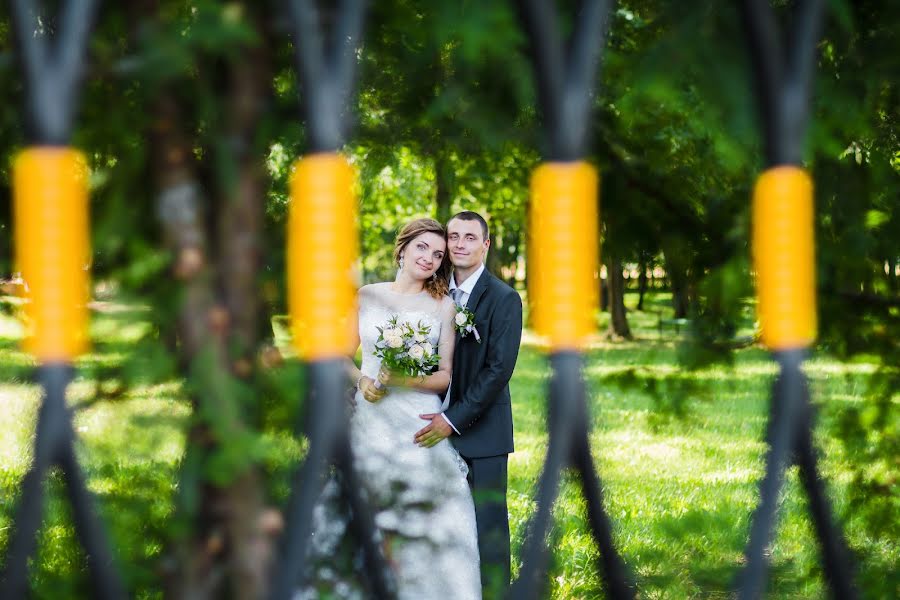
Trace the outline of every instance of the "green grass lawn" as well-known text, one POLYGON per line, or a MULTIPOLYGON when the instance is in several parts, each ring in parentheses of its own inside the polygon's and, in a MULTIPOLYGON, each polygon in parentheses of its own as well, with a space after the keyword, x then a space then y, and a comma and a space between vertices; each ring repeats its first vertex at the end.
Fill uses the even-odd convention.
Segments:
MULTIPOLYGON (((768 391, 776 371, 758 347, 737 351, 733 365, 686 372, 678 366, 675 331, 668 329, 659 337, 656 310, 666 315, 666 296, 654 295, 645 313, 629 313, 636 341, 597 344, 587 355, 586 370, 591 399, 592 451, 601 477, 617 544, 644 598, 726 598, 739 568, 762 469, 768 391)), ((188 407, 179 383, 135 387, 116 401, 89 402, 98 386, 93 375, 122 360, 144 329, 137 313, 98 314, 94 320, 95 351, 81 362, 82 372, 70 390, 80 440, 79 455, 108 527, 129 586, 140 597, 159 597, 165 562, 161 558, 172 515, 188 407)), ((846 497, 851 460, 831 432, 840 408, 861 401, 876 364, 844 364, 819 355, 807 367, 819 412, 817 435, 831 497, 857 559, 859 580, 872 598, 898 596, 898 540, 880 536, 849 510, 846 497)), ((29 380, 31 361, 18 350, 19 327, 13 319, 0 315, 0 548, 5 546, 19 483, 29 463, 38 393, 29 380)), ((526 522, 534 510, 534 488, 547 450, 545 388, 548 370, 538 349, 525 345, 512 382, 517 451, 510 458, 510 508, 514 553, 520 550, 526 522)), ((770 596, 774 598, 818 598, 826 596, 816 545, 795 471, 790 470, 783 496, 777 537, 771 548, 770 596)), ((547 591, 552 598, 603 598, 583 502, 576 483, 567 475, 555 511, 555 525, 550 541, 555 553, 547 591)), ((52 476, 47 518, 39 538, 39 553, 31 568, 36 598, 89 597, 84 561, 76 542, 58 476, 52 476)), ((297 444, 280 437, 272 437, 270 466, 282 479, 297 458, 297 444)))

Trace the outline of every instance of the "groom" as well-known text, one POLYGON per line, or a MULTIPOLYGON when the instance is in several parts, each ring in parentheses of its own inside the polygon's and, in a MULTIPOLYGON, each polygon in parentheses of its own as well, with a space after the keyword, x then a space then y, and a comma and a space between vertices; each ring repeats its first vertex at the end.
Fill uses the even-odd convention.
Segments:
POLYGON ((421 415, 429 424, 416 434, 416 444, 429 447, 448 436, 469 467, 468 480, 474 496, 483 586, 486 598, 500 597, 510 579, 510 539, 506 496, 508 454, 513 451, 513 428, 510 395, 508 383, 515 367, 522 334, 522 302, 517 292, 485 270, 484 259, 490 245, 489 228, 483 217, 475 212, 464 211, 451 218, 447 225, 448 250, 454 269, 450 282, 451 295, 456 303, 473 313, 479 340, 473 332, 457 336, 451 382, 443 413, 421 415))

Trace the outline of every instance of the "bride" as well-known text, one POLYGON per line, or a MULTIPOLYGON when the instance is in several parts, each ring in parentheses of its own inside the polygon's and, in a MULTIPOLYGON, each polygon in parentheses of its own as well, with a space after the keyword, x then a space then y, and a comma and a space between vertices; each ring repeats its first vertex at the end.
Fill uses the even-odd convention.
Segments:
MULTIPOLYGON (((395 242, 394 259, 399 268, 395 281, 366 285, 359 290, 359 335, 362 348, 361 370, 349 360, 348 369, 356 386, 355 409, 350 420, 350 439, 356 470, 365 485, 389 564, 394 571, 399 598, 482 598, 473 500, 466 479, 467 466, 446 438, 430 448, 417 446, 413 437, 425 424, 420 415, 441 412, 440 395, 448 389, 455 341, 453 322, 456 308, 448 295, 450 265, 446 253, 445 231, 434 219, 417 219, 404 226, 395 242), (380 370, 380 360, 373 355, 380 328, 395 316, 416 326, 420 322, 430 328, 428 341, 440 356, 438 370, 424 377, 410 378, 380 370)), ((313 548, 315 554, 333 552, 334 533, 329 536, 323 528, 323 505, 316 520, 313 548)))

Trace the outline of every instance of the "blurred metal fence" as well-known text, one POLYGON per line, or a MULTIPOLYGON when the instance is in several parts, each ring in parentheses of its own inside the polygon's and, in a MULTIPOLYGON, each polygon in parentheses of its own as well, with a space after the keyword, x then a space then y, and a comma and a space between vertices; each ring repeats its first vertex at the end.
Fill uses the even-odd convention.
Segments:
POLYGON ((53 466, 61 471, 71 505, 75 529, 87 555, 89 569, 97 598, 112 599, 126 596, 101 523, 95 514, 92 499, 74 452, 75 436, 65 398, 66 387, 73 377, 73 360, 86 346, 86 276, 83 268, 88 252, 87 189, 81 153, 67 147, 79 98, 88 37, 98 3, 94 0, 71 0, 62 6, 55 36, 51 39, 33 34, 41 28, 35 4, 24 0, 11 0, 10 5, 17 48, 25 84, 25 125, 29 147, 18 156, 13 167, 17 261, 30 288, 30 301, 26 307, 32 332, 25 346, 39 361, 36 377, 43 390, 43 399, 39 410, 32 466, 24 478, 0 580, 0 598, 19 599, 27 595, 27 561, 34 551, 45 499, 45 479, 53 466))
POLYGON ((810 95, 824 9, 822 0, 802 0, 795 5, 790 35, 781 36, 774 11, 767 0, 742 0, 743 14, 756 80, 767 168, 757 181, 753 201, 753 250, 762 341, 772 352, 780 372, 772 390, 767 438, 769 446, 764 477, 760 484, 760 502, 754 515, 745 554, 746 566, 738 581, 739 598, 756 599, 765 593, 767 563, 766 550, 771 540, 785 468, 790 464, 797 464, 822 552, 825 577, 836 599, 857 597, 843 536, 834 520, 817 467, 817 457, 812 438, 812 410, 806 378, 800 367, 816 337, 813 193, 811 178, 802 167, 802 149, 810 113, 810 95))
POLYGON ((634 598, 635 592, 631 577, 614 544, 611 522, 604 508, 602 486, 591 455, 589 436, 591 422, 583 373, 584 345, 594 330, 599 290, 599 179, 593 166, 584 161, 588 153, 598 65, 606 39, 611 0, 583 1, 570 41, 562 40, 555 3, 541 0, 521 0, 517 6, 530 41, 536 86, 544 125, 545 163, 538 167, 532 177, 529 231, 529 295, 534 329, 550 343, 549 426, 549 447, 538 486, 537 511, 529 523, 520 574, 511 587, 511 598, 539 598, 546 585, 548 549, 546 540, 551 524, 551 512, 558 492, 563 469, 570 467, 577 472, 585 499, 592 533, 600 553, 598 566, 610 598, 634 598))
MULTIPOLYGON (((606 37, 611 0, 584 0, 569 44, 560 39, 557 12, 550 0, 519 0, 518 6, 531 46, 546 141, 546 160, 532 178, 532 237, 529 260, 535 270, 530 289, 536 331, 550 341, 549 447, 538 487, 537 510, 529 524, 520 574, 509 590, 511 598, 537 598, 543 593, 548 561, 547 535, 563 469, 574 468, 581 483, 593 536, 600 551, 598 566, 609 598, 633 598, 636 593, 634 581, 617 550, 589 442, 590 417, 583 373, 584 343, 591 333, 598 286, 598 176, 586 162, 597 68, 606 37), (574 269, 552 269, 555 264, 575 265, 574 269)), ((353 470, 343 407, 346 382, 341 354, 345 349, 334 323, 353 309, 347 301, 347 283, 317 278, 316 269, 342 268, 328 257, 355 242, 353 221, 327 231, 319 240, 324 258, 308 259, 289 248, 291 298, 295 319, 304 320, 305 290, 313 286, 329 295, 322 332, 304 332, 314 343, 301 344, 301 354, 308 363, 308 454, 294 476, 279 559, 273 574, 271 598, 290 598, 301 579, 314 508, 327 469, 332 465, 343 473, 343 495, 353 516, 352 527, 364 551, 366 588, 373 597, 388 598, 396 595, 383 556, 374 541, 374 521, 353 470)), ((799 298, 794 312, 771 311, 767 342, 781 371, 773 390, 765 473, 746 551, 747 564, 737 585, 741 598, 758 598, 765 590, 765 549, 771 539, 778 495, 787 463, 797 463, 823 551, 825 575, 836 598, 856 597, 843 538, 831 515, 817 467, 811 432, 812 412, 801 365, 815 332, 797 331, 797 322, 814 325, 815 307, 796 290, 760 290, 762 305, 768 292, 799 298)), ((122 598, 126 595, 73 451, 74 434, 64 394, 77 350, 63 340, 59 350, 37 351, 39 381, 44 390, 36 433, 34 463, 24 480, 0 583, 1 598, 23 598, 27 593, 27 560, 33 553, 43 505, 43 483, 50 466, 62 469, 78 535, 85 549, 98 598, 122 598)), ((312 157, 331 180, 297 181, 293 201, 299 205, 312 193, 319 214, 346 220, 348 201, 339 149, 346 143, 358 45, 362 37, 364 0, 343 0, 333 13, 331 35, 326 35, 314 0, 290 0, 287 5, 304 99, 302 107, 312 157)), ((799 165, 801 143, 809 111, 808 95, 822 14, 821 0, 800 2, 788 53, 783 53, 771 8, 765 0, 744 0, 745 19, 758 76, 768 162, 772 168, 799 165)), ((32 1, 11 0, 19 58, 24 72, 29 140, 36 148, 64 147, 70 138, 90 25, 98 4, 97 0, 62 1, 60 26, 52 44, 37 36, 37 14, 32 1)), ((775 245, 774 249, 758 250, 757 272, 765 272, 793 246, 775 245)), ((784 274, 807 282, 812 264, 795 261, 798 271, 784 274)), ((300 217, 292 223, 290 236, 311 224, 300 217)), ((27 252, 34 239, 18 239, 18 253, 27 252)), ((776 200, 789 204, 800 196, 789 194, 776 200)), ((770 221, 755 226, 774 229, 770 221)), ((31 196, 16 202, 36 202, 31 196)))

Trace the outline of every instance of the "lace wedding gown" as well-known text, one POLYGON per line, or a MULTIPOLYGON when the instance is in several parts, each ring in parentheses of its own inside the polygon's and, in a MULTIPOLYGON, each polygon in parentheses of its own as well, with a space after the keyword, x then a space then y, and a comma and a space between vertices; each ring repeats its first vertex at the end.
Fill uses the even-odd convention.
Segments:
MULTIPOLYGON (((382 533, 397 584, 399 598, 420 600, 426 598, 481 599, 479 559, 473 499, 466 480, 467 466, 447 439, 430 448, 419 447, 413 442, 415 433, 428 423, 418 415, 441 412, 441 402, 437 394, 408 388, 391 386, 386 396, 377 403, 369 403, 357 392, 355 410, 351 418, 350 438, 355 465, 374 509, 376 525, 382 533)), ((449 296, 437 301, 426 292, 409 296, 393 292, 389 282, 363 286, 359 293, 359 330, 362 349, 362 374, 376 378, 381 362, 373 353, 378 335, 376 327, 385 325, 393 315, 415 324, 421 322, 430 326, 429 341, 440 355, 442 367, 451 365, 455 333, 453 326, 454 305, 449 296)), ((323 524, 330 519, 334 524, 334 503, 321 505, 317 510, 313 549, 318 554, 333 552, 337 532, 332 524, 330 534, 323 524)))

